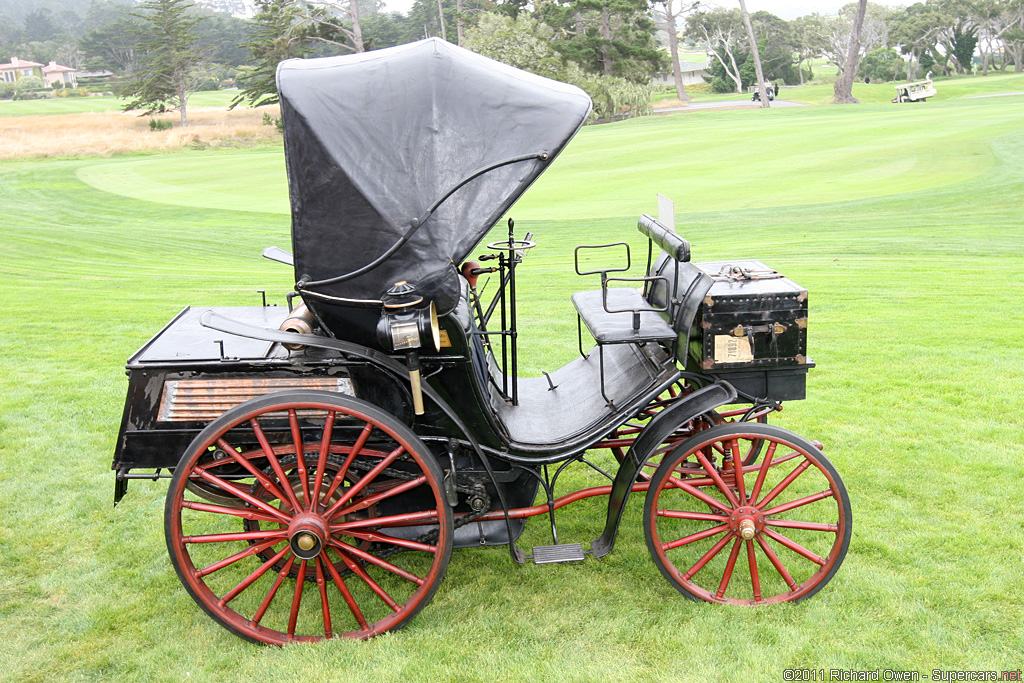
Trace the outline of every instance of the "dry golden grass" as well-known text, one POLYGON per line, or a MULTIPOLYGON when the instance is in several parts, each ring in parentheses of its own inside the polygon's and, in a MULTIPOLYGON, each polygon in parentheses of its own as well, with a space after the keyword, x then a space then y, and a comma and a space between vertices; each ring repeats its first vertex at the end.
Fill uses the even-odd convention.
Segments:
POLYGON ((159 115, 157 119, 171 121, 175 127, 169 130, 153 131, 149 130, 149 118, 123 112, 101 112, 48 116, 29 116, 0 118, 0 160, 33 157, 108 156, 132 152, 169 150, 181 148, 240 147, 276 141, 282 139, 276 128, 262 124, 264 112, 276 117, 280 113, 276 106, 227 111, 219 108, 189 109, 189 127, 178 128, 180 117, 176 112, 159 115))
POLYGON ((666 99, 655 102, 652 106, 654 110, 657 110, 669 108, 675 108, 688 106, 688 104, 676 98, 666 99))

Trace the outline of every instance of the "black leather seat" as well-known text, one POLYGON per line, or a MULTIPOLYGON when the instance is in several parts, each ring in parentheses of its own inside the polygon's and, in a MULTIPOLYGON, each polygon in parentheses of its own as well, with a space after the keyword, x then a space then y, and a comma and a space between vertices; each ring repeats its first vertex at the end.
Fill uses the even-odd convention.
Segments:
POLYGON ((636 289, 629 288, 608 288, 607 293, 607 308, 617 312, 612 313, 607 310, 603 299, 604 291, 600 290, 581 292, 572 295, 571 299, 580 317, 595 340, 599 345, 611 344, 651 342, 667 342, 675 339, 678 333, 656 312, 645 309, 653 308, 636 289), (634 317, 630 311, 639 310, 639 328, 633 328, 634 317))

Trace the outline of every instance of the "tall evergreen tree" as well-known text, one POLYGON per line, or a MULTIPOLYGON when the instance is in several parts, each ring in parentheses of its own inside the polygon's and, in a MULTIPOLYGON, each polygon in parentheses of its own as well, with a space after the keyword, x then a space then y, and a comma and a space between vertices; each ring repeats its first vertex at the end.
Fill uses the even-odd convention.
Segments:
POLYGON ((139 71, 121 88, 121 96, 132 99, 124 106, 124 111, 143 110, 144 115, 169 109, 178 109, 182 126, 188 126, 187 103, 190 95, 197 89, 208 61, 198 45, 198 36, 194 28, 201 18, 189 12, 193 5, 187 0, 147 0, 138 6, 141 11, 129 13, 142 22, 140 47, 144 54, 139 71))
POLYGON ((586 70, 609 76, 619 76, 637 82, 648 82, 652 74, 662 69, 667 61, 654 38, 655 26, 649 15, 650 5, 649 0, 562 0, 539 5, 536 12, 543 21, 553 27, 562 37, 553 45, 566 59, 576 62, 586 70))
POLYGON ((232 100, 230 107, 234 108, 242 102, 254 107, 279 102, 276 86, 276 69, 279 62, 286 59, 307 56, 311 51, 312 36, 300 23, 301 11, 292 0, 257 0, 257 12, 253 18, 254 33, 252 39, 244 45, 252 55, 255 68, 243 79, 241 92, 232 100))

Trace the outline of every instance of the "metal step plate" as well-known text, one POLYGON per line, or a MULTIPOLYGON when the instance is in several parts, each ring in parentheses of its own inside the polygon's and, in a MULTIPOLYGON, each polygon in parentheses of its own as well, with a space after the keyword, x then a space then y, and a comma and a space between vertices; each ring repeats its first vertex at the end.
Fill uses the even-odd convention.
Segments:
POLYGON ((533 547, 533 560, 535 564, 553 563, 575 561, 580 561, 585 559, 585 555, 581 543, 571 543, 569 544, 563 544, 547 546, 537 546, 533 547))

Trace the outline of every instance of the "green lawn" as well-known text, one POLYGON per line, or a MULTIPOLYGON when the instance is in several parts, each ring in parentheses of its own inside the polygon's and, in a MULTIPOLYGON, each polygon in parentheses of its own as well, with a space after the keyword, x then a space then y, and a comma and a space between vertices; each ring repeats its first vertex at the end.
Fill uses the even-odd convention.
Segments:
MULTIPOLYGON (((52 98, 44 100, 26 100, 22 101, 0 100, 0 117, 19 116, 74 114, 92 112, 121 111, 126 101, 116 97, 99 95, 87 97, 52 98)), ((227 107, 238 91, 208 91, 194 93, 189 100, 189 107, 227 107)))
MULTIPOLYGON (((523 368, 530 376, 559 367, 575 354, 575 321, 567 295, 597 283, 572 274, 573 245, 627 239, 641 249, 635 216, 654 209, 655 191, 676 197, 678 230, 692 241, 695 260, 756 256, 811 290, 810 353, 819 366, 809 374, 808 401, 791 403, 776 422, 824 443, 853 500, 854 537, 842 571, 820 594, 803 603, 763 609, 740 609, 687 602, 669 587, 648 557, 641 525, 642 495, 632 498, 617 547, 607 559, 574 565, 514 566, 503 548, 457 551, 436 598, 405 630, 366 643, 334 642, 280 649, 248 646, 211 622, 183 591, 166 555, 162 532, 164 483, 136 482, 120 507, 110 507, 114 479, 109 467, 126 389, 123 361, 185 304, 252 305, 264 288, 280 303, 291 285, 289 269, 259 258, 264 245, 289 246, 280 150, 181 153, 129 159, 8 162, 0 165, 0 301, 5 359, 0 366, 0 618, 0 681, 74 680, 247 681, 282 677, 354 681, 750 681, 782 681, 785 668, 1017 670, 1024 650, 1024 531, 1020 510, 1024 307, 1024 125, 1019 98, 966 99, 961 95, 913 106, 877 105, 689 113, 587 128, 511 213, 540 243, 518 272, 523 368)), ((590 542, 603 525, 602 500, 571 505, 559 514, 562 540, 590 542)), ((547 543, 544 520, 533 520, 520 545, 547 543)), ((1022 89, 1010 76, 1004 90, 1022 89)))

